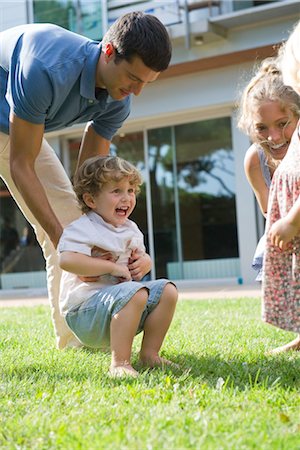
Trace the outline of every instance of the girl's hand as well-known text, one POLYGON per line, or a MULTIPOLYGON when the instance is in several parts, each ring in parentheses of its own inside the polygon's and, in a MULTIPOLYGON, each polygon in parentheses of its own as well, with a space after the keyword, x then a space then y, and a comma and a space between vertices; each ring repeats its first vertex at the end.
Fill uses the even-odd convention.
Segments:
POLYGON ((297 234, 299 230, 297 226, 289 221, 288 217, 284 217, 275 222, 271 227, 269 231, 269 236, 271 244, 278 247, 282 250, 286 250, 290 247, 289 243, 297 234))

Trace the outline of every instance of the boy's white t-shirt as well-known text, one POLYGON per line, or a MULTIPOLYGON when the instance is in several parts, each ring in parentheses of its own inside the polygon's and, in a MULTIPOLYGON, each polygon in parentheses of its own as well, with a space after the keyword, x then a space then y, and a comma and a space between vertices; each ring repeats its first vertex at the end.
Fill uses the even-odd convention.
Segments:
MULTIPOLYGON (((66 251, 75 252, 91 256, 100 255, 110 251, 118 264, 127 264, 133 250, 144 253, 145 249, 143 235, 136 224, 128 218, 123 226, 116 227, 104 221, 101 216, 91 211, 74 221, 65 228, 59 242, 58 249, 60 253, 66 251)), ((61 311, 64 315, 73 307, 88 299, 95 293, 104 286, 118 284, 118 279, 109 275, 102 275, 97 282, 85 282, 80 280, 78 276, 69 272, 63 271, 60 289, 60 307, 61 311)))

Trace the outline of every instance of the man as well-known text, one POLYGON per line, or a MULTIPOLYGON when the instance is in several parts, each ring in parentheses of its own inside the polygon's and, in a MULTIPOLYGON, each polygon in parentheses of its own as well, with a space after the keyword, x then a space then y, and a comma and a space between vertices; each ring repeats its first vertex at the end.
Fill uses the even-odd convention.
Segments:
POLYGON ((125 15, 115 22, 105 35, 101 44, 51 24, 33 24, 16 27, 0 33, 0 173, 23 213, 34 228, 46 260, 49 299, 52 307, 52 316, 59 348, 76 345, 76 341, 59 313, 58 299, 61 272, 58 266, 56 248, 64 227, 80 215, 71 183, 54 152, 44 138, 44 132, 63 128, 78 123, 88 122, 83 135, 78 161, 78 166, 89 157, 108 154, 112 137, 121 126, 130 113, 130 94, 138 95, 145 85, 156 80, 160 72, 167 68, 171 57, 171 43, 166 29, 156 17, 139 12, 133 12, 125 15))

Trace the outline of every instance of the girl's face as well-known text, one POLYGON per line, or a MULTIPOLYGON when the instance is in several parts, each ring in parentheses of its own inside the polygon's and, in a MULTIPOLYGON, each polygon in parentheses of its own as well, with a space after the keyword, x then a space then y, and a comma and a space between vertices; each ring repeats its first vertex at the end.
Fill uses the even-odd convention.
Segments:
POLYGON ((136 190, 135 186, 131 185, 128 178, 126 177, 117 182, 112 181, 105 184, 97 195, 93 196, 89 194, 84 194, 84 199, 86 203, 92 210, 98 214, 108 223, 116 227, 123 225, 132 212, 136 204, 136 190))
POLYGON ((262 103, 258 109, 257 113, 253 115, 255 137, 259 144, 266 148, 274 160, 282 160, 286 153, 292 136, 297 124, 298 118, 287 108, 283 108, 278 101, 271 101, 267 100, 266 102, 262 103))

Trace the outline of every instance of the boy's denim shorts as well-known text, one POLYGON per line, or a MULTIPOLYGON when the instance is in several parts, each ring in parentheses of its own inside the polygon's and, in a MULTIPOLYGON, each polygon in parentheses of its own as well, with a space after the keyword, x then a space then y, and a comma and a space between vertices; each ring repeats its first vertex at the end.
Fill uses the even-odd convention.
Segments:
POLYGON ((67 324, 84 346, 95 348, 109 348, 110 340, 110 325, 112 317, 125 307, 131 299, 141 288, 145 288, 149 291, 149 295, 147 303, 142 315, 136 334, 142 331, 144 326, 145 321, 150 313, 152 312, 159 302, 164 288, 170 281, 166 279, 159 279, 159 280, 140 282, 131 281, 105 287, 100 290, 90 298, 72 309, 67 313, 66 318, 67 324))

